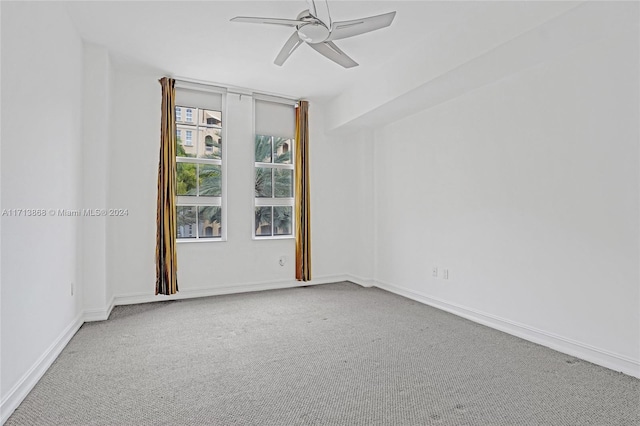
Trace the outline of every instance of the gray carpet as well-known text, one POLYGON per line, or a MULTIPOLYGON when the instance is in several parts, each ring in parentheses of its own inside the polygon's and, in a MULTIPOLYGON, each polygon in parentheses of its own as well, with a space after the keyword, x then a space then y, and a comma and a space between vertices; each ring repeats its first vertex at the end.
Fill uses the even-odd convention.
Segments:
POLYGON ((108 321, 85 324, 5 425, 349 425, 640 425, 640 381, 488 328, 378 289, 366 289, 350 283, 335 284, 150 304, 116 307, 108 321))

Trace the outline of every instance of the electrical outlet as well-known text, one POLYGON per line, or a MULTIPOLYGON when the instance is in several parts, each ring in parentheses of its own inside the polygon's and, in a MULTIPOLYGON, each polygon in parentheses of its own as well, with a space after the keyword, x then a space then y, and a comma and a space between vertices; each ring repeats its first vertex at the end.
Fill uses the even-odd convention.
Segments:
POLYGON ((450 279, 449 278, 449 270, 447 269, 443 269, 443 278, 446 280, 450 279))
POLYGON ((432 277, 437 278, 438 278, 438 267, 433 267, 432 270, 432 277))

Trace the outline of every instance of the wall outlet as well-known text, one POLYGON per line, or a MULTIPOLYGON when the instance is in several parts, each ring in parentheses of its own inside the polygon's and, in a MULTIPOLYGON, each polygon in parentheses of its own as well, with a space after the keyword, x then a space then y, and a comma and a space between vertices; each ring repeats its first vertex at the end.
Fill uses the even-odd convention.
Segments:
POLYGON ((438 267, 433 267, 432 270, 432 277, 437 278, 438 278, 438 267))
POLYGON ((286 260, 287 260, 286 256, 281 256, 279 259, 279 264, 280 266, 284 266, 286 264, 286 260))
POLYGON ((449 270, 447 269, 443 269, 443 278, 446 280, 450 279, 449 278, 449 270))

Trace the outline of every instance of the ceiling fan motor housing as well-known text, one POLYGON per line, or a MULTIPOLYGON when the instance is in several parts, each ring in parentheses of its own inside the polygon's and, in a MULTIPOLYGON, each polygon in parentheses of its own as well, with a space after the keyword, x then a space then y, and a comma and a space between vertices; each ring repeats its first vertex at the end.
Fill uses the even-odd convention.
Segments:
POLYGON ((324 23, 311 15, 307 9, 299 14, 297 19, 305 21, 309 23, 302 24, 297 27, 297 32, 300 38, 307 43, 316 44, 326 41, 330 34, 330 31, 324 23))

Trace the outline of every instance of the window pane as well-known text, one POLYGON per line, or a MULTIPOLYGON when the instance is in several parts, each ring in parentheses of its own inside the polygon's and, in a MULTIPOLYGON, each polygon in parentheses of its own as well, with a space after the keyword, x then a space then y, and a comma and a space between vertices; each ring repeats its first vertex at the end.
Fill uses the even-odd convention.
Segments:
POLYGON ((288 198, 293 197, 293 170, 283 169, 274 169, 275 193, 275 197, 282 198, 288 198))
POLYGON ((219 197, 222 195, 221 188, 221 166, 208 164, 199 164, 199 196, 212 196, 219 197))
POLYGON ((273 208, 274 212, 273 213, 274 235, 292 235, 292 206, 277 206, 273 208))
POLYGON ((185 134, 185 129, 177 129, 176 150, 176 157, 195 157, 195 151, 193 147, 186 146, 185 139, 184 140, 185 134))
POLYGON ((196 206, 177 206, 177 238, 196 238, 196 206))
POLYGON ((222 139, 220 135, 221 129, 200 128, 198 138, 198 143, 199 147, 198 154, 198 158, 218 159, 222 159, 222 139))
POLYGON ((257 162, 272 163, 272 138, 269 136, 260 135, 256 135, 255 144, 255 161, 257 162))
POLYGON ((258 236, 271 236, 271 212, 272 207, 255 207, 255 228, 256 226, 255 235, 258 236))
POLYGON ((199 110, 198 129, 198 157, 201 158, 222 159, 222 148, 221 132, 222 128, 222 115, 220 111, 206 110, 199 110))
POLYGON ((178 162, 176 166, 177 195, 196 195, 196 177, 197 165, 195 164, 178 162))
POLYGON ((198 209, 198 231, 199 238, 220 238, 222 233, 221 222, 221 208, 216 206, 200 206, 198 209))
POLYGON ((255 172, 255 197, 263 197, 272 198, 272 169, 260 167, 256 167, 255 172))
POLYGON ((291 164, 292 160, 291 156, 292 152, 291 150, 293 141, 292 139, 278 138, 277 136, 274 140, 274 163, 287 164, 291 164))

